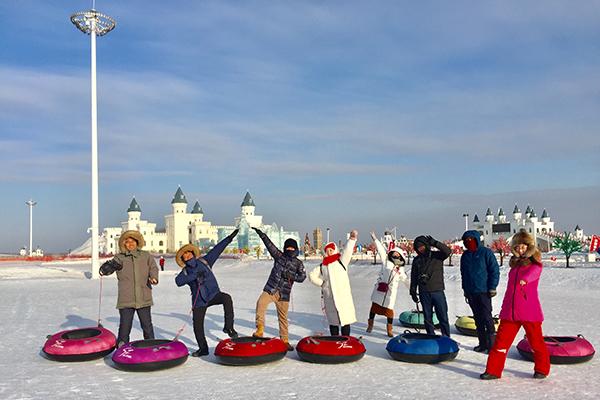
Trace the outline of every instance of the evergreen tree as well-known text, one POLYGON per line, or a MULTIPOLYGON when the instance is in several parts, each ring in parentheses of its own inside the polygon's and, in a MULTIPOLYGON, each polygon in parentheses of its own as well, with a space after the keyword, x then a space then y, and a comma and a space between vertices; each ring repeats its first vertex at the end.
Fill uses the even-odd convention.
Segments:
POLYGON ((570 257, 573 253, 582 249, 582 245, 579 241, 572 237, 570 233, 566 232, 565 231, 564 236, 555 237, 554 241, 553 246, 561 251, 565 254, 566 258, 566 267, 569 268, 569 261, 570 257))

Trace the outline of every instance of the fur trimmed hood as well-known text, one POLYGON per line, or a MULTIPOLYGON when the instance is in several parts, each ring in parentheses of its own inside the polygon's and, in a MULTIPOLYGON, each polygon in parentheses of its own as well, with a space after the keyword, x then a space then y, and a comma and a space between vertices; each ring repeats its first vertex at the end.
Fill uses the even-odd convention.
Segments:
POLYGON ((192 244, 187 244, 183 246, 177 251, 175 258, 176 262, 181 268, 185 268, 185 263, 182 258, 183 254, 189 251, 193 253, 194 257, 195 258, 196 258, 200 257, 201 253, 200 249, 196 246, 192 244))
POLYGON ((532 262, 536 262, 541 264, 541 253, 537 247, 534 238, 526 230, 521 230, 514 235, 511 241, 511 251, 513 255, 510 260, 510 265, 511 267, 523 265, 528 265, 532 262), (521 257, 516 251, 516 247, 521 244, 524 244, 528 246, 526 253, 521 257))
POLYGON ((135 240, 138 244, 137 248, 142 249, 145 245, 145 241, 142 235, 139 231, 132 230, 128 230, 123 233, 120 237, 118 243, 120 252, 126 253, 128 251, 125 247, 124 243, 126 239, 131 238, 135 240))

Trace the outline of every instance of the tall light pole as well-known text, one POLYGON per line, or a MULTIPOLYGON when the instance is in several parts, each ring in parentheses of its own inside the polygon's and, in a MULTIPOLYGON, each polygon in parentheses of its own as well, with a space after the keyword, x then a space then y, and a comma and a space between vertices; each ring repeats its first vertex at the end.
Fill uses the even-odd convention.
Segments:
POLYGON ((32 229, 33 223, 32 225, 33 211, 32 213, 33 207, 38 203, 31 199, 28 201, 24 203, 27 204, 29 208, 29 256, 33 256, 32 243, 32 229))
POLYGON ((468 220, 469 214, 467 213, 463 213, 463 217, 465 220, 465 231, 469 230, 468 225, 468 220))
POLYGON ((93 8, 90 10, 76 13, 70 16, 71 22, 81 31, 86 34, 90 35, 91 41, 91 161, 92 189, 92 221, 90 230, 91 232, 91 258, 92 278, 99 278, 99 248, 98 243, 99 227, 98 204, 98 150, 97 127, 97 101, 96 78, 96 36, 104 36, 117 25, 114 19, 98 12, 93 8))
POLYGON ((330 228, 326 228, 326 242, 329 243, 330 241, 330 228))

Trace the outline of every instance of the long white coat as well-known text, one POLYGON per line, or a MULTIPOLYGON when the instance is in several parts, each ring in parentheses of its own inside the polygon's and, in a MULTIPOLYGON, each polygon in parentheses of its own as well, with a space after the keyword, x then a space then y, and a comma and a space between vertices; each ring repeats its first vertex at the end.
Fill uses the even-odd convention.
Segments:
POLYGON ((371 302, 378 304, 384 308, 393 309, 395 304, 397 292, 400 282, 406 282, 408 278, 404 266, 397 266, 387 258, 388 252, 379 240, 375 240, 377 251, 380 255, 382 260, 382 266, 377 280, 374 287, 371 298, 371 302), (388 288, 387 292, 382 292, 377 290, 378 286, 380 282, 388 283, 388 288))
POLYGON ((322 296, 324 301, 325 311, 326 316, 330 325, 339 325, 344 326, 356 322, 356 316, 347 269, 351 259, 356 240, 349 239, 339 260, 331 263, 326 266, 321 265, 313 269, 309 275, 310 281, 317 286, 321 287, 322 296))

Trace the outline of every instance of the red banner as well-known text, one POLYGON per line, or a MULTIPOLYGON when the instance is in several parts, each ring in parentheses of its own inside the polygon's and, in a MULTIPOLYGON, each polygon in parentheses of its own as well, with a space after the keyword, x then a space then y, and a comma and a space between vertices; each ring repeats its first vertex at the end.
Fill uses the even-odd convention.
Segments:
POLYGON ((600 236, 594 235, 593 235, 591 240, 589 252, 592 253, 596 251, 600 246, 600 236))

